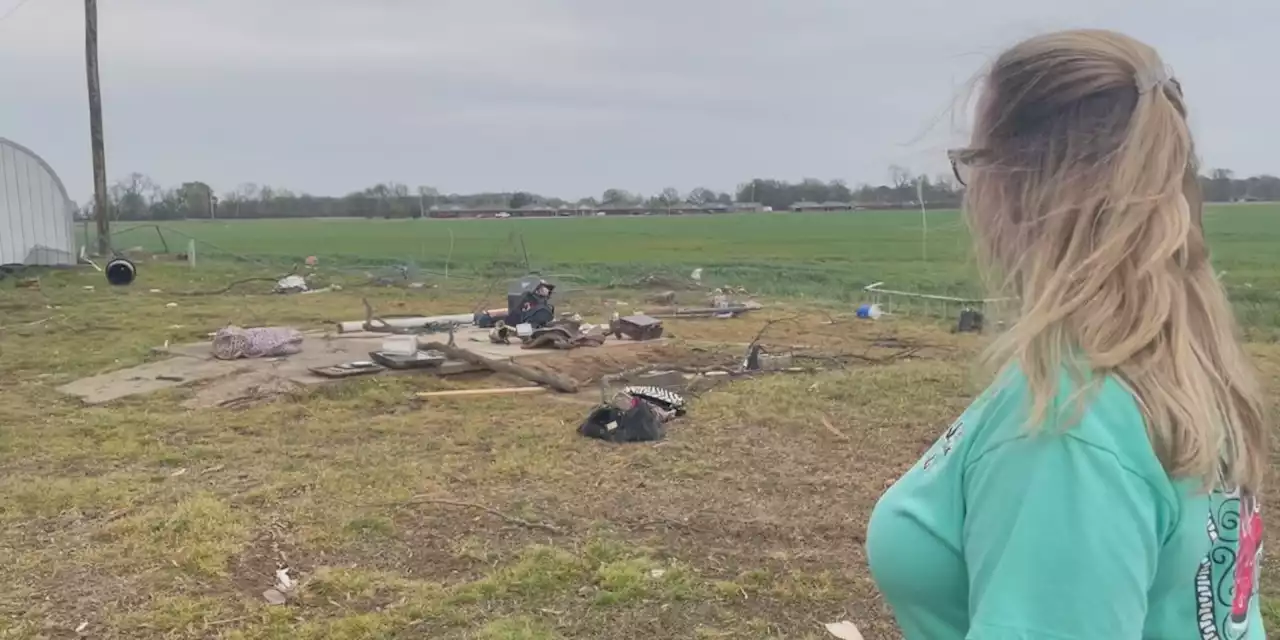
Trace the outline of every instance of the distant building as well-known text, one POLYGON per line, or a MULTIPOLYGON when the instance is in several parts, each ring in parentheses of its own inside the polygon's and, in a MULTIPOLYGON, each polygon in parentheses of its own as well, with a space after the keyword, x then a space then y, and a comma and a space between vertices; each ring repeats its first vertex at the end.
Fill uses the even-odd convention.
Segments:
POLYGON ((820 203, 805 201, 796 203, 791 206, 791 211, 845 211, 850 210, 854 207, 848 202, 830 201, 820 203))

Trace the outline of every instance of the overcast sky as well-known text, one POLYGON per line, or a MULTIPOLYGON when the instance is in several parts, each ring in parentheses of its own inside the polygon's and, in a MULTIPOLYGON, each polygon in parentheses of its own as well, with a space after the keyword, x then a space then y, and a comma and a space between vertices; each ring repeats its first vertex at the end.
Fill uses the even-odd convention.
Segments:
MULTIPOLYGON (((100 47, 109 179, 140 171, 165 184, 204 179, 222 192, 247 181, 319 194, 343 194, 384 180, 433 186, 447 192, 525 190, 566 197, 597 195, 609 186, 650 193, 666 186, 729 189, 752 176, 884 182, 893 163, 934 175, 945 170, 944 150, 964 139, 963 109, 952 117, 974 75, 1003 48, 1036 32, 1082 25, 1124 30, 1157 46, 1184 83, 1204 161, 1245 174, 1280 171, 1275 153, 1280 1, 1241 0, 1212 4, 1182 0, 548 0, 100 0, 100 47)), ((0 133, 37 151, 60 173, 75 199, 84 201, 92 191, 84 69, 83 3, 78 0, 29 0, 0 23, 0 133)), ((1 17, 20 0, 0 0, 1 17)))

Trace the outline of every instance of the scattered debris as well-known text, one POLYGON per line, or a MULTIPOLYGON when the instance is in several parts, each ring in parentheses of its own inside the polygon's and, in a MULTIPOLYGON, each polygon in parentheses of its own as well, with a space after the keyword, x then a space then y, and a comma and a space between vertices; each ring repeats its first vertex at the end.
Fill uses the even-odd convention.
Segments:
POLYGON ((311 367, 307 370, 317 375, 329 378, 344 378, 362 375, 377 373, 383 370, 383 367, 378 363, 370 361, 354 361, 326 367, 311 367))
POLYGON ((506 316, 503 320, 506 324, 516 326, 523 324, 528 324, 535 328, 543 327, 552 323, 555 318, 555 308, 550 300, 556 286, 536 275, 529 275, 512 282, 508 289, 508 306, 506 316))
POLYGON ((267 282, 276 283, 296 271, 296 265, 294 269, 284 276, 265 277, 259 276, 246 278, 234 281, 221 288, 212 290, 200 291, 192 291, 178 292, 173 295, 189 297, 197 297, 221 295, 229 292, 241 285, 258 282, 267 282))
POLYGON ((402 370, 431 368, 438 367, 446 362, 447 358, 442 352, 430 350, 417 350, 410 355, 392 354, 381 351, 370 352, 370 357, 378 364, 389 369, 402 370))
POLYGON ((491 359, 459 347, 433 342, 421 345, 422 349, 439 351, 444 354, 450 359, 462 361, 497 372, 516 376, 529 381, 547 386, 564 393, 575 393, 579 390, 577 383, 571 379, 552 373, 537 370, 522 366, 513 362, 491 359))
POLYGON ((620 394, 620 398, 611 403, 600 406, 589 413, 586 419, 578 428, 578 433, 586 437, 617 443, 658 441, 665 437, 665 426, 655 406, 650 403, 628 395, 620 394))
POLYGON ((743 367, 746 371, 784 371, 794 367, 794 353, 774 354, 767 353, 757 342, 750 348, 743 367))
MULTIPOLYGON (((285 377, 272 370, 263 370, 232 374, 216 379, 210 384, 200 387, 193 396, 183 401, 180 406, 187 409, 205 409, 209 408, 238 409, 259 405, 298 392, 302 387, 297 378, 285 377)), ((301 369, 311 378, 319 380, 328 380, 305 369, 301 369)), ((213 360, 225 364, 232 364, 221 361, 213 360)))
POLYGON ((75 629, 75 633, 80 634, 84 632, 87 628, 89 624, 87 621, 82 621, 75 629))
POLYGON ((879 304, 861 304, 856 310, 855 314, 858 319, 869 319, 873 320, 878 319, 884 314, 879 304))
POLYGON ((178 303, 174 302, 170 302, 165 305, 167 309, 168 308, 175 308, 179 306, 178 303))
POLYGON ((79 259, 80 263, 88 264, 94 268, 97 272, 103 272, 103 268, 98 265, 98 264, 88 257, 87 252, 87 247, 84 245, 80 246, 79 259))
POLYGON ((699 284, 683 276, 670 276, 655 274, 650 274, 629 282, 614 280, 606 288, 613 289, 623 288, 629 289, 685 290, 692 290, 700 288, 699 284))
POLYGON ((731 304, 721 307, 699 308, 690 308, 670 307, 650 310, 647 315, 656 318, 675 318, 714 317, 725 318, 736 317, 745 313, 762 309, 765 306, 753 301, 748 301, 743 303, 731 304))
POLYGON ((579 331, 570 325, 560 325, 556 325, 533 329, 521 347, 525 349, 551 348, 565 350, 586 346, 600 346, 606 339, 604 335, 579 331))
POLYGON ((684 416, 687 410, 685 399, 678 393, 656 386, 628 386, 623 389, 622 393, 654 405, 672 417, 684 416))
POLYGON ((274 586, 264 591, 263 594, 264 599, 271 605, 283 605, 287 603, 291 597, 295 594, 298 583, 289 576, 289 570, 287 567, 279 569, 275 572, 276 582, 274 586))
POLYGON ((288 598, 281 592, 277 589, 273 588, 269 588, 263 592, 263 596, 268 604, 277 606, 286 604, 288 602, 288 598))
MULTIPOLYGON (((371 359, 388 370, 419 369, 431 375, 446 376, 492 370, 490 366, 456 359, 429 348, 429 344, 419 337, 419 351, 413 356, 383 358, 378 353, 384 334, 327 335, 317 331, 304 334, 299 353, 283 358, 266 357, 225 360, 213 356, 210 340, 154 347, 152 351, 159 359, 78 379, 57 387, 58 392, 76 397, 92 406, 123 398, 183 386, 194 387, 194 395, 180 402, 184 408, 198 409, 246 406, 293 394, 306 387, 332 382, 333 378, 312 371, 371 359)), ((519 362, 525 358, 548 362, 564 360, 560 352, 521 349, 515 345, 489 345, 484 330, 473 327, 459 327, 456 338, 459 343, 480 342, 467 348, 483 359, 519 362)), ((650 344, 611 340, 602 345, 601 349, 627 349, 650 344)))
POLYGON ((982 299, 884 289, 884 282, 875 282, 862 289, 871 296, 871 303, 881 306, 885 313, 906 314, 916 311, 921 311, 926 315, 938 316, 952 319, 955 308, 984 310, 990 305, 999 305, 1012 302, 1012 298, 992 298, 982 299))
POLYGON ((700 267, 693 270, 690 275, 690 279, 696 283, 700 285, 702 280, 703 268, 700 267))
POLYGON ((302 276, 294 274, 290 274, 278 280, 273 289, 273 293, 280 294, 288 294, 301 293, 309 291, 309 287, 306 279, 302 276))
POLYGON ((212 351, 214 357, 223 360, 232 360, 242 358, 277 357, 299 353, 304 338, 302 333, 295 329, 286 327, 264 327, 244 329, 236 326, 228 326, 219 330, 213 338, 212 351))
POLYGON ((641 341, 657 339, 662 336, 664 329, 662 322, 655 318, 642 314, 621 317, 615 312, 609 327, 610 333, 619 339, 625 336, 633 340, 641 341))
POLYGON ((666 291, 664 292, 647 297, 645 301, 651 304, 657 304, 673 306, 676 302, 676 291, 666 291))
POLYGON ((364 321, 349 321, 337 323, 337 333, 350 333, 363 332, 416 334, 448 331, 452 327, 472 324, 475 320, 475 314, 461 314, 430 316, 416 316, 382 317, 375 315, 371 306, 366 299, 362 299, 367 317, 364 321))
POLYGON ((842 640, 864 640, 864 636, 860 632, 855 624, 849 621, 840 621, 842 622, 830 623, 825 624, 826 630, 833 636, 842 640))
POLYGON ((388 355, 411 356, 415 354, 418 350, 417 339, 411 335, 394 335, 383 338, 380 352, 388 355))

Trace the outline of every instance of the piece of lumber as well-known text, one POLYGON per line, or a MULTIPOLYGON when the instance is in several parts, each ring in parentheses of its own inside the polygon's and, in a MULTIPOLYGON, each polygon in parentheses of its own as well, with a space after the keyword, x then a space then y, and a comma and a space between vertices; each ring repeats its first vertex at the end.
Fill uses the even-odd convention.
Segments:
POLYGON ((533 369, 508 361, 491 359, 466 349, 437 342, 420 343, 420 349, 427 350, 436 350, 445 354, 449 359, 462 361, 491 370, 498 373, 513 375, 528 381, 547 386, 557 391, 568 393, 578 393, 578 382, 566 377, 533 369))
POLYGON ((675 307, 654 308, 644 313, 650 317, 659 319, 682 318, 711 317, 723 315, 730 315, 735 316, 757 310, 763 309, 763 305, 753 302, 735 304, 725 307, 703 307, 697 308, 675 307))
POLYGON ((413 395, 418 398, 429 398, 463 396, 496 395, 507 395, 541 393, 547 390, 545 387, 501 387, 497 388, 469 389, 428 392, 420 392, 413 395))

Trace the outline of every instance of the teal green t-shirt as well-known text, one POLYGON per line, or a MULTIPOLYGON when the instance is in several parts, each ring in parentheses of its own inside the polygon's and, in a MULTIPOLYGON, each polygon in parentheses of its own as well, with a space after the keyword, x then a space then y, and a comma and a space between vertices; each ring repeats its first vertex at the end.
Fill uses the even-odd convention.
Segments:
MULTIPOLYGON (((1257 500, 1234 493, 1203 493, 1198 481, 1171 481, 1154 454, 1135 398, 1124 384, 1108 378, 1089 396, 1071 427, 1030 434, 1026 428, 1029 400, 1025 379, 1015 371, 1008 373, 982 395, 879 501, 869 522, 866 546, 872 574, 907 640, 1264 640, 1265 634, 1256 597, 1262 526, 1257 500)), ((1064 380, 1060 406, 1068 400, 1072 386, 1064 380)))

